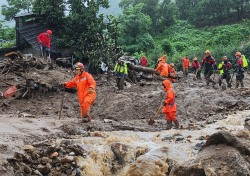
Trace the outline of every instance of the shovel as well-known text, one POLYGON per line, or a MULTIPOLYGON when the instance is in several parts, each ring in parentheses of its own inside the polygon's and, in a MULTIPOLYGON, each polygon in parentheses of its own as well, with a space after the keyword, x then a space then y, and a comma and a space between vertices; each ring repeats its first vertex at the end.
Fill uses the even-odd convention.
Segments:
POLYGON ((63 92, 61 98, 60 105, 59 116, 59 120, 60 120, 62 113, 63 106, 64 104, 64 99, 65 95, 64 91, 65 93, 65 89, 64 87, 63 92))
POLYGON ((161 104, 163 103, 162 101, 159 107, 155 113, 154 117, 150 118, 148 121, 148 125, 154 125, 155 124, 155 120, 157 117, 163 105, 161 104))

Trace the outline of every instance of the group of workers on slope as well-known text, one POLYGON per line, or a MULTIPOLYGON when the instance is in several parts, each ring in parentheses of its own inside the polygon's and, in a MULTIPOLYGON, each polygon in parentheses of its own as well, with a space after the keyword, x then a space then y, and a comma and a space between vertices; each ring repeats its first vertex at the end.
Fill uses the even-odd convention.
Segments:
MULTIPOLYGON (((86 72, 82 63, 79 62, 74 65, 75 71, 75 77, 70 81, 62 84, 67 88, 71 88, 75 87, 77 88, 79 104, 81 108, 81 114, 83 122, 90 122, 91 118, 89 113, 91 105, 94 103, 96 96, 96 83, 92 75, 86 72)), ((166 117, 167 125, 167 129, 171 129, 173 122, 178 129, 179 127, 179 123, 176 116, 176 108, 175 93, 171 85, 171 82, 175 82, 174 76, 177 75, 173 64, 166 64, 167 55, 164 55, 158 59, 158 64, 154 71, 155 73, 160 72, 160 76, 167 78, 162 82, 162 84, 166 93, 165 101, 161 104, 165 107, 162 110, 166 117)), ((204 57, 200 63, 196 57, 193 59, 192 66, 195 72, 196 79, 201 79, 200 73, 204 66, 204 75, 208 86, 211 81, 215 85, 215 81, 210 78, 213 73, 214 68, 219 70, 221 75, 219 81, 225 79, 226 79, 229 88, 230 86, 230 82, 231 77, 229 71, 231 69, 232 65, 225 56, 222 58, 222 62, 217 66, 215 61, 209 50, 207 50, 204 57)), ((128 70, 127 65, 120 57, 114 68, 114 72, 116 76, 117 85, 119 89, 123 89, 124 81, 128 74, 128 70)), ((238 85, 244 86, 243 82, 244 74, 243 58, 240 52, 235 53, 236 61, 236 67, 235 71, 236 75, 236 87, 240 86, 238 85)), ((183 59, 182 59, 184 75, 188 75, 189 61, 188 55, 183 59)), ((147 57, 143 56, 139 64, 146 67, 148 63, 147 57)))
MULTIPOLYGON (((227 86, 227 87, 231 87, 232 78, 230 74, 230 69, 232 69, 232 65, 229 61, 227 57, 228 56, 223 56, 220 63, 217 65, 214 58, 209 50, 206 50, 205 55, 201 62, 198 61, 197 57, 194 58, 192 64, 192 68, 194 71, 195 75, 195 79, 201 79, 201 71, 204 67, 204 75, 206 82, 207 87, 211 81, 214 87, 215 83, 216 85, 216 81, 212 78, 210 77, 214 74, 215 77, 215 72, 219 72, 219 78, 218 82, 220 87, 222 84, 222 88, 225 90, 226 86, 222 80, 226 80, 227 86)), ((238 88, 240 84, 242 88, 243 86, 244 88, 243 78, 244 80, 244 72, 247 68, 248 67, 248 63, 246 57, 239 52, 236 52, 235 55, 236 62, 235 64, 235 68, 233 74, 234 75, 235 73, 236 77, 236 88, 238 88)))

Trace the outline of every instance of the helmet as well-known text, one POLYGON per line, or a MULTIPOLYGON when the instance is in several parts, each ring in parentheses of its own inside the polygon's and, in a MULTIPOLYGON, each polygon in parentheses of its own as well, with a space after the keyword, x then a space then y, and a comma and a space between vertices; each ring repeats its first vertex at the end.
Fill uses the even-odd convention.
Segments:
POLYGON ((211 53, 211 51, 210 50, 206 50, 205 53, 205 54, 210 55, 211 53))
POLYGON ((170 66, 173 67, 174 67, 174 63, 170 63, 170 66))
POLYGON ((52 31, 51 30, 47 30, 47 34, 52 35, 52 31))
POLYGON ((78 62, 74 65, 75 70, 76 69, 80 69, 82 72, 84 69, 84 65, 82 63, 78 62))
POLYGON ((227 60, 227 56, 223 56, 222 61, 226 61, 227 60))
POLYGON ((199 59, 196 57, 192 59, 195 61, 197 61, 199 59))
POLYGON ((235 56, 241 56, 241 53, 240 52, 236 52, 235 56))

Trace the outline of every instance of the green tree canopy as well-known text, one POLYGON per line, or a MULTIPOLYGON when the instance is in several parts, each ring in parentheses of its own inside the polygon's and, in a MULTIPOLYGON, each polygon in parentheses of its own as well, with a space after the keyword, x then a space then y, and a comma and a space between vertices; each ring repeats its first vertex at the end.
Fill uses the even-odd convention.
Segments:
POLYGON ((8 6, 6 5, 2 5, 2 10, 1 14, 5 16, 5 20, 9 21, 9 20, 13 19, 13 18, 17 13, 22 12, 30 12, 32 8, 32 6, 33 0, 7 0, 8 4, 8 6))

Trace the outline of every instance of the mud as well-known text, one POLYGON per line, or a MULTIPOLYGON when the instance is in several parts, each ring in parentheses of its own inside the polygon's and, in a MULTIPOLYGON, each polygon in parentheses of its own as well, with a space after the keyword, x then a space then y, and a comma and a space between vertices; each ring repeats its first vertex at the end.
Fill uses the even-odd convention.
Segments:
MULTIPOLYGON (((104 147, 108 141, 111 143, 118 142, 135 143, 137 139, 134 135, 129 136, 127 130, 135 133, 149 135, 152 133, 158 133, 158 138, 168 138, 165 134, 172 134, 173 141, 181 139, 174 136, 180 133, 184 138, 183 142, 193 148, 198 141, 188 142, 188 136, 183 132, 188 131, 189 135, 193 136, 203 129, 208 131, 199 134, 198 138, 202 136, 204 142, 215 132, 222 130, 226 130, 231 132, 240 129, 235 129, 228 123, 226 127, 220 125, 215 128, 207 128, 207 126, 215 124, 227 119, 231 115, 237 116, 240 111, 250 110, 250 90, 248 86, 250 85, 250 76, 245 74, 245 88, 239 89, 234 88, 235 80, 231 89, 222 90, 217 84, 215 87, 205 85, 205 81, 193 81, 193 74, 176 82, 173 86, 176 93, 177 107, 177 117, 183 130, 176 130, 164 131, 166 127, 165 116, 161 113, 157 114, 156 124, 152 126, 148 125, 148 120, 156 115, 156 112, 165 97, 161 81, 150 81, 138 83, 137 85, 127 82, 124 91, 117 90, 114 78, 107 80, 106 75, 99 75, 95 76, 97 83, 97 98, 91 110, 91 115, 92 119, 91 123, 85 124, 81 123, 80 118, 80 114, 77 97, 74 91, 67 90, 63 92, 59 85, 61 82, 66 81, 73 77, 72 71, 57 67, 54 71, 45 72, 45 71, 30 70, 25 76, 29 75, 33 79, 50 84, 52 88, 58 86, 58 89, 48 89, 45 91, 38 91, 34 90, 30 96, 25 98, 18 98, 12 97, 8 99, 1 99, 0 144, 1 175, 12 175, 15 170, 11 164, 5 159, 14 157, 14 152, 24 153, 23 146, 30 144, 32 145, 38 142, 49 142, 49 146, 58 139, 72 139, 84 137, 91 140, 91 136, 105 137, 107 131, 114 135, 116 131, 122 131, 118 135, 99 145, 104 147), (59 114, 62 96, 64 96, 64 102, 61 118, 59 121, 59 114), (121 138, 121 134, 126 135, 121 138)), ((120 159, 120 163, 114 163, 112 172, 111 161, 117 159, 112 151, 108 157, 97 149, 87 156, 92 163, 97 163, 92 159, 95 157, 106 158, 109 162, 109 166, 99 168, 100 173, 92 174, 87 175, 117 175, 114 170, 119 171, 125 175, 134 175, 140 172, 135 165, 142 162, 139 157, 136 164, 135 159, 130 160, 135 156, 127 155, 120 159)), ((175 141, 169 146, 167 158, 152 157, 150 161, 156 165, 161 171, 159 175, 170 172, 171 159, 179 163, 188 161, 196 158, 198 152, 194 150, 191 154, 181 152, 182 147, 174 149, 170 146, 175 145, 175 141), (170 158, 169 162, 165 163, 166 159, 170 158), (189 156, 186 160, 182 159, 189 156)), ((24 84, 25 80, 10 72, 4 79, 12 83, 24 84)), ((240 127, 244 128, 243 120, 249 118, 250 113, 248 112, 241 116, 240 127)), ((0 83, 0 89, 2 92, 6 88, 4 83, 0 83)), ((87 141, 89 147, 96 145, 95 139, 93 142, 87 141)), ((141 158, 146 157, 143 154, 150 150, 147 146, 144 153, 142 151, 141 158)), ((90 166, 88 173, 95 172, 90 166)), ((141 150, 137 149, 131 150, 136 153, 141 150)), ((249 137, 247 134, 244 139, 249 141, 249 137)), ((233 149, 229 148, 228 151, 234 153, 233 149)), ((152 142, 152 139, 147 139, 148 143, 152 142)), ((151 173, 147 175, 156 175, 151 173)))

